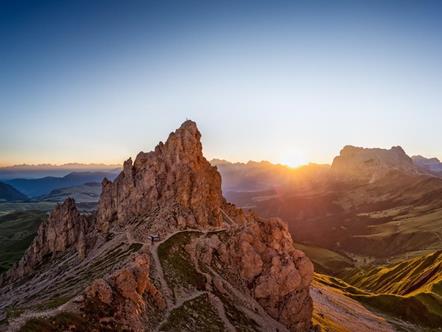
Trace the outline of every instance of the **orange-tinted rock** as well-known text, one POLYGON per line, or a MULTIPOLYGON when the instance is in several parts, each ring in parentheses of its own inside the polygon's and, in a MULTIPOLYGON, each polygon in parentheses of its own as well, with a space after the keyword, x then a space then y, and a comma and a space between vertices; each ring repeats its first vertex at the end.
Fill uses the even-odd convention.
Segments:
POLYGON ((245 287, 249 288, 251 294, 271 316, 285 325, 292 331, 308 331, 311 325, 312 307, 312 300, 309 294, 309 289, 313 274, 313 266, 310 260, 300 251, 295 249, 286 225, 278 219, 265 220, 257 218, 242 226, 235 226, 228 230, 224 241, 218 241, 206 239, 203 244, 202 257, 206 263, 212 261, 206 257, 208 252, 212 254, 216 253, 223 263, 223 269, 234 275, 238 274, 243 281, 245 287), (212 244, 219 244, 215 249, 212 244), (214 248, 209 251, 208 248, 214 248))
MULTIPOLYGON (((221 192, 221 177, 215 168, 203 157, 200 139, 201 135, 193 121, 186 121, 175 132, 170 134, 166 143, 160 143, 151 153, 140 152, 133 163, 131 158, 124 163, 123 170, 113 183, 107 180, 103 180, 103 188, 98 211, 98 228, 105 233, 113 223, 124 225, 130 218, 148 213, 153 209, 158 207, 165 208, 177 204, 191 213, 197 226, 220 225, 221 219, 219 208, 224 201, 221 192)), ((184 219, 180 218, 179 222, 183 223, 184 219)))

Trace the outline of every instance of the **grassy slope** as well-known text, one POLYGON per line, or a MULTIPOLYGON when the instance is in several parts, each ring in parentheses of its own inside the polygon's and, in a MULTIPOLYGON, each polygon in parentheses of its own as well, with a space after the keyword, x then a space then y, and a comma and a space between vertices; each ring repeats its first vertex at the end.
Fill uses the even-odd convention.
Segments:
POLYGON ((46 217, 46 213, 41 211, 17 211, 0 216, 0 273, 5 271, 11 267, 13 263, 19 260, 32 241, 37 231, 39 225, 46 217))
POLYGON ((380 266, 351 271, 344 279, 348 282, 358 287, 377 293, 386 293, 400 295, 409 295, 418 294, 424 292, 434 292, 442 297, 441 287, 442 283, 442 251, 438 251, 433 253, 384 266, 380 266))
POLYGON ((333 277, 322 276, 321 281, 344 291, 353 298, 367 305, 375 308, 385 313, 403 320, 409 321, 420 326, 434 328, 442 326, 442 250, 434 253, 383 266, 367 267, 363 269, 354 269, 344 277, 345 282, 333 277))
MULTIPOLYGON (((352 298, 369 307, 381 312, 388 317, 391 317, 391 321, 395 323, 405 321, 415 324, 414 325, 413 331, 440 331, 439 329, 442 325, 442 311, 441 313, 442 304, 440 296, 436 294, 423 292, 405 296, 391 294, 375 293, 355 287, 337 278, 325 275, 315 274, 315 281, 319 282, 327 286, 341 290, 347 296, 352 298)), ((401 326, 396 326, 400 330, 401 326)))
POLYGON ((344 255, 331 250, 315 246, 298 243, 294 244, 297 249, 301 250, 311 259, 315 266, 315 271, 321 273, 325 273, 329 274, 334 275, 342 271, 353 267, 353 263, 352 259, 344 255))
POLYGON ((161 331, 202 331, 200 332, 209 331, 225 331, 224 325, 213 306, 211 305, 207 294, 202 294, 196 298, 188 301, 172 311, 167 321, 158 329, 161 331))

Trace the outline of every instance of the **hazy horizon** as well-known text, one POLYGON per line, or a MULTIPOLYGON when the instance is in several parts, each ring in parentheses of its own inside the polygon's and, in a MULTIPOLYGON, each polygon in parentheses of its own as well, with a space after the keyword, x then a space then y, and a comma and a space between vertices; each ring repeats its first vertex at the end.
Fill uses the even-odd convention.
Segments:
POLYGON ((118 164, 141 151, 149 151, 187 118, 195 120, 201 131, 205 154, 208 159, 217 157, 232 161, 265 160, 294 166, 310 162, 330 163, 344 145, 389 148, 400 144, 409 155, 420 154, 429 157, 442 157, 440 146, 442 132, 434 125, 441 123, 442 53, 440 10, 442 4, 432 1, 350 1, 298 1, 242 1, 156 3, 149 2, 89 1, 59 2, 4 1, 0 5, 0 71, 0 165, 79 162, 118 164))
MULTIPOLYGON (((84 162, 77 162, 75 161, 59 163, 42 163, 34 164, 30 163, 12 164, 0 164, 0 168, 24 167, 57 167, 59 168, 71 166, 78 166, 86 168, 89 167, 122 167, 124 161, 130 158, 133 160, 136 158, 137 154, 124 158, 119 162, 114 163, 98 162, 94 163, 84 162)), ((275 165, 279 165, 286 166, 290 168, 295 168, 303 166, 310 164, 327 165, 331 165, 333 161, 334 157, 338 156, 341 149, 335 153, 337 154, 330 160, 321 162, 310 160, 297 164, 290 164, 282 162, 274 161, 266 159, 251 159, 235 160, 231 160, 218 156, 206 157, 207 160, 211 161, 215 160, 226 161, 232 163, 265 162, 269 162, 275 165)), ((438 158, 434 156, 428 156, 417 153, 418 154, 409 154, 405 148, 404 151, 409 157, 420 156, 427 158, 438 158)), ((364 148, 374 148, 389 149, 393 147, 361 147, 364 148)), ((153 146, 152 150, 155 148, 153 146)))

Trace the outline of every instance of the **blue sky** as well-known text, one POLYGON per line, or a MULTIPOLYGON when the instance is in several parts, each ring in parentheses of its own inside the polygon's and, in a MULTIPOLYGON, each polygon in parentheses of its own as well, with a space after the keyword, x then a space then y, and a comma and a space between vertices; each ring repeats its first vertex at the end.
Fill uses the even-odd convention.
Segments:
POLYGON ((373 147, 403 146, 408 153, 442 157, 442 110, 442 25, 440 17, 442 5, 431 1, 178 1, 4 1, 0 2, 0 164, 31 163, 97 162, 118 163, 142 150, 149 151, 187 118, 196 120, 202 132, 205 155, 239 161, 267 159, 292 165, 307 162, 330 162, 345 144, 373 147))

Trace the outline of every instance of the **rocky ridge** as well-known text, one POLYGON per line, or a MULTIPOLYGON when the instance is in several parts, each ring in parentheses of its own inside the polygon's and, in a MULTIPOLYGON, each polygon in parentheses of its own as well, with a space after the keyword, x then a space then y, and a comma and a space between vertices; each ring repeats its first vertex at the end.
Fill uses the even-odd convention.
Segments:
MULTIPOLYGON (((199 330, 190 317, 196 316, 225 331, 241 327, 247 330, 275 330, 307 331, 311 328, 312 301, 308 292, 314 269, 310 261, 301 251, 295 249, 287 227, 277 219, 264 220, 243 212, 225 201, 221 193, 221 178, 215 167, 211 166, 202 153, 201 136, 194 122, 187 121, 151 152, 139 154, 133 163, 131 159, 125 162, 122 173, 112 182, 104 180, 97 215, 82 216, 78 211, 73 200, 69 199, 57 207, 40 227, 38 234, 20 262, 0 280, 0 316, 12 308, 25 313, 24 318, 54 316, 47 324, 56 324, 57 329, 66 328, 66 317, 59 322, 57 318, 61 311, 72 314, 69 326, 85 325, 89 330, 120 329, 133 331, 154 330, 170 330, 170 325, 183 324, 181 330, 199 330), (60 301, 64 303, 49 313, 38 313, 44 301, 52 306, 60 301), (149 238, 153 234, 161 236, 161 243, 155 243, 149 238)), ((8 319, 11 331, 20 325, 20 318, 8 319)))
POLYGON ((420 172, 411 159, 400 146, 395 146, 390 149, 370 148, 365 148, 350 146, 346 146, 340 151, 340 155, 336 157, 333 161, 331 169, 335 174, 349 178, 362 179, 372 182, 376 181, 394 170, 412 174, 417 174, 420 172))

